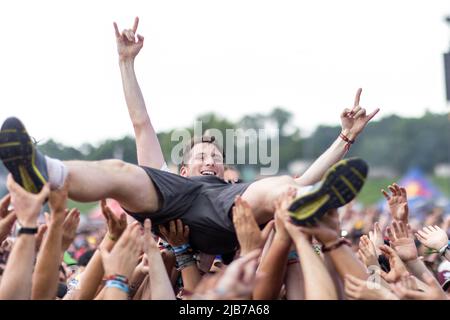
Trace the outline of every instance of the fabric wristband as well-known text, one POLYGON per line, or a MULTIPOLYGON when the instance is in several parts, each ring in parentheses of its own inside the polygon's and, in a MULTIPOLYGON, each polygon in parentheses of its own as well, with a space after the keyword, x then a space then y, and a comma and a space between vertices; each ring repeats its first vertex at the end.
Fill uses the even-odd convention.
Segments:
POLYGON ((116 288, 124 292, 128 295, 129 293, 129 289, 128 285, 120 281, 116 280, 107 280, 105 286, 107 288, 116 288))
POLYGON ((189 244, 190 243, 187 243, 182 245, 173 247, 172 248, 176 256, 177 255, 182 254, 190 250, 191 248, 189 244))
POLYGON ((107 281, 112 280, 121 282, 127 285, 129 284, 128 278, 122 275, 116 274, 112 275, 111 275, 104 277, 104 281, 107 281))

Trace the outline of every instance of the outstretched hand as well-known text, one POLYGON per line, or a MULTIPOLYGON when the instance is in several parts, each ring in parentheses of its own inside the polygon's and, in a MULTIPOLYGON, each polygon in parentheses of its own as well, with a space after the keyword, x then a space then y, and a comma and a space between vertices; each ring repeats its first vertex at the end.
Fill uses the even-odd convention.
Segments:
POLYGON ((406 189, 397 185, 398 184, 394 183, 387 188, 392 192, 390 196, 383 188, 381 191, 388 203, 392 218, 395 220, 405 222, 403 223, 408 223, 408 218, 409 210, 407 200, 407 196, 406 189))
POLYGON ((249 204, 239 196, 235 199, 235 204, 232 210, 233 214, 233 223, 236 231, 236 235, 238 239, 240 246, 242 256, 247 254, 256 249, 260 249, 264 244, 265 238, 267 239, 268 230, 273 226, 273 223, 268 223, 262 232, 255 219, 251 208, 249 204))
POLYGON ((10 204, 11 196, 8 194, 0 200, 0 243, 4 241, 10 233, 15 221, 16 221, 16 216, 13 210, 8 210, 9 204, 10 204))
POLYGON ((126 216, 123 211, 118 218, 107 204, 105 199, 101 200, 101 205, 102 213, 105 218, 107 223, 108 233, 109 238, 114 241, 118 240, 126 228, 127 224, 126 216))
POLYGON ((346 136, 351 140, 355 140, 357 136, 358 136, 368 123, 380 110, 378 107, 374 111, 367 115, 366 113, 366 109, 359 106, 362 89, 360 87, 356 94, 353 107, 350 109, 346 107, 340 115, 342 128, 342 133, 346 136))
POLYGON ((113 23, 115 31, 118 52, 120 60, 125 61, 133 61, 136 56, 140 51, 143 46, 144 38, 142 35, 136 34, 140 18, 136 17, 132 29, 124 29, 120 34, 118 26, 116 22, 113 23))

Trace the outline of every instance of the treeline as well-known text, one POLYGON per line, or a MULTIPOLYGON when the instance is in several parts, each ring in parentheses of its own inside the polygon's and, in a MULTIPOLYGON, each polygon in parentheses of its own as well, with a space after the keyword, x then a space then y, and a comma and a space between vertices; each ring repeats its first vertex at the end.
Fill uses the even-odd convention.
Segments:
MULTIPOLYGON (((448 114, 437 114, 426 112, 421 118, 405 118, 393 115, 370 123, 355 145, 351 148, 349 156, 358 156, 364 158, 373 166, 382 166, 396 170, 399 174, 404 173, 410 167, 417 166, 430 173, 437 163, 450 163, 450 124, 448 114)), ((247 115, 235 123, 225 118, 213 113, 202 115, 197 119, 202 121, 203 131, 213 128, 221 130, 225 136, 225 129, 249 129, 276 128, 280 131, 279 143, 280 169, 285 170, 290 162, 297 160, 309 160, 314 159, 323 152, 338 135, 340 131, 340 126, 320 126, 308 137, 302 136, 300 129, 292 122, 293 116, 290 112, 280 108, 275 108, 270 114, 247 115)), ((67 146, 51 140, 37 146, 41 151, 50 156, 64 160, 96 160, 112 158, 118 158, 131 163, 137 162, 134 138, 128 136, 118 140, 108 140, 96 147, 90 144, 84 144, 78 148, 67 146)), ((179 141, 171 141, 172 131, 158 133, 166 161, 170 161, 172 149, 179 141)), ((6 172, 2 165, 1 171, 6 172)))

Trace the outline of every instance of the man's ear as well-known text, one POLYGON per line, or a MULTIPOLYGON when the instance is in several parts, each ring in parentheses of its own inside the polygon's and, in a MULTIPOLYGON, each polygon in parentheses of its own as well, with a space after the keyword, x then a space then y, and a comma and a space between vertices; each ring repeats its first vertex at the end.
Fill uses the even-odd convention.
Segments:
POLYGON ((184 164, 182 167, 181 165, 180 172, 180 176, 187 177, 188 174, 188 170, 186 166, 184 164))

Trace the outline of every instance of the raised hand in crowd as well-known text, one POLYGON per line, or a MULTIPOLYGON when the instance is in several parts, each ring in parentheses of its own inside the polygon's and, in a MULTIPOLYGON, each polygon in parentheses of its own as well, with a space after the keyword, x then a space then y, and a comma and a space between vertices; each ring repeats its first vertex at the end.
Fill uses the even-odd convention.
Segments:
POLYGON ((394 220, 402 222, 406 224, 408 223, 409 208, 408 206, 406 189, 397 185, 398 184, 394 183, 388 186, 388 190, 392 193, 390 194, 383 189, 381 191, 388 203, 391 216, 394 220))
POLYGON ((105 249, 100 249, 106 281, 105 285, 104 300, 124 300, 128 299, 129 293, 129 280, 138 262, 139 257, 143 249, 143 240, 141 229, 139 222, 134 222, 128 226, 110 253, 105 249))
POLYGON ((369 238, 370 240, 373 244, 375 248, 376 252, 378 256, 382 253, 381 252, 379 249, 380 246, 384 244, 384 240, 382 232, 380 227, 380 223, 379 222, 375 222, 374 225, 373 230, 369 231, 369 238))
POLYGON ((373 268, 379 268, 380 266, 378 260, 378 255, 374 243, 370 240, 368 236, 364 235, 360 237, 360 240, 358 254, 359 257, 369 270, 373 268))
POLYGON ((59 277, 59 270, 62 254, 63 225, 66 218, 66 206, 68 195, 68 184, 66 183, 61 189, 55 190, 50 192, 49 201, 49 205, 51 213, 48 216, 48 232, 43 242, 39 252, 33 277, 32 299, 47 300, 51 300, 55 299, 57 292, 59 277))
POLYGON ((395 283, 392 287, 392 289, 396 295, 401 299, 414 300, 448 300, 448 297, 442 289, 438 282, 433 276, 428 273, 424 273, 422 276, 426 284, 425 288, 419 291, 418 288, 414 283, 414 279, 406 277, 395 283))
POLYGON ((244 255, 256 249, 260 249, 263 247, 266 240, 273 225, 273 222, 269 222, 263 230, 261 231, 255 219, 249 204, 239 196, 237 196, 232 210, 233 212, 233 222, 238 240, 240 245, 240 254, 244 255))
POLYGON ((415 235, 420 242, 426 247, 442 254, 450 261, 449 256, 448 248, 449 244, 449 239, 447 233, 442 229, 436 225, 434 226, 427 226, 417 232, 415 235))
POLYGON ((405 265, 395 250, 388 246, 384 245, 380 247, 382 252, 388 259, 390 268, 389 272, 381 271, 381 277, 389 283, 393 283, 399 280, 402 276, 409 275, 409 273, 405 265))
POLYGON ((310 228, 296 226, 291 221, 289 214, 287 210, 281 210, 280 214, 286 229, 293 241, 297 250, 303 274, 304 287, 305 293, 305 299, 310 300, 336 300, 338 297, 333 281, 324 263, 319 255, 315 251, 312 246, 309 235, 311 233, 307 231, 310 228))
POLYGON ((69 211, 67 211, 67 214, 63 224, 63 225, 62 248, 61 246, 62 255, 68 249, 74 240, 76 236, 77 229, 80 221, 80 211, 76 208, 74 208, 69 211))
POLYGON ((345 292, 348 299, 353 300, 398 300, 398 297, 389 290, 376 281, 378 277, 372 277, 366 280, 362 280, 351 275, 347 275, 345 278, 345 292))
MULTIPOLYGON (((275 234, 272 242, 266 253, 262 258, 258 271, 263 274, 264 274, 265 280, 257 283, 252 297, 256 300, 260 300, 275 299, 279 297, 285 274, 288 262, 288 258, 292 242, 291 238, 285 227, 282 215, 283 211, 286 211, 294 198, 296 191, 295 189, 290 189, 281 195, 280 198, 275 201, 275 234)), ((296 256, 295 250, 293 250, 292 255, 296 256)))
POLYGON ((9 207, 11 199, 11 195, 7 193, 7 195, 3 197, 0 201, 0 243, 2 243, 8 236, 11 232, 13 226, 16 220, 16 216, 13 210, 9 210, 8 206, 9 207))
POLYGON ((37 221, 43 204, 50 194, 50 188, 46 183, 39 193, 35 194, 28 192, 15 182, 11 174, 9 174, 7 180, 7 187, 11 196, 11 201, 18 221, 21 227, 18 232, 18 236, 14 244, 5 268, 0 285, 0 299, 20 299, 25 300, 31 298, 33 265, 35 260, 36 252, 36 245, 37 221))
POLYGON ((117 48, 120 60, 127 61, 133 61, 143 46, 144 39, 143 35, 136 34, 139 22, 139 18, 136 16, 133 27, 130 29, 124 29, 121 33, 116 22, 113 23, 114 27, 117 44, 117 48))
POLYGON ((159 229, 162 235, 171 246, 174 252, 178 267, 176 268, 181 271, 184 289, 191 293, 201 280, 201 275, 192 251, 189 244, 189 228, 187 225, 183 225, 182 221, 179 219, 175 221, 170 221, 168 229, 161 225, 159 229))
MULTIPOLYGON (((151 232, 151 221, 147 218, 144 222, 144 236, 143 249, 149 261, 149 277, 151 288, 151 296, 152 300, 175 300, 175 294, 160 251, 158 245, 151 232)), ((192 262, 190 261, 184 261, 187 264, 192 262)), ((191 263, 195 263, 195 259, 194 261, 191 263)))
MULTIPOLYGON (((80 277, 80 279, 74 289, 69 291, 63 299, 86 300, 92 300, 96 296, 104 274, 102 259, 99 251, 97 250, 92 257, 80 277)), ((127 226, 126 215, 123 213, 119 215, 115 214, 107 204, 106 200, 102 200, 100 204, 103 216, 106 219, 107 231, 98 247, 101 250, 110 252, 116 243, 120 238, 127 226)))

